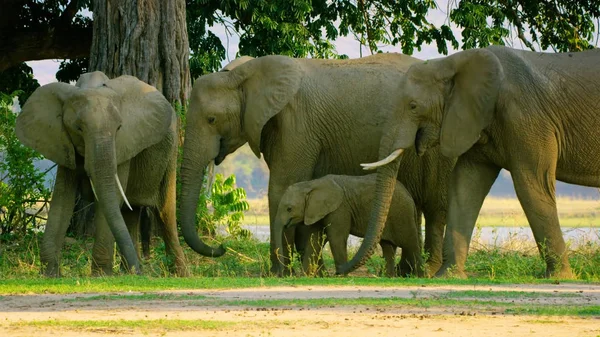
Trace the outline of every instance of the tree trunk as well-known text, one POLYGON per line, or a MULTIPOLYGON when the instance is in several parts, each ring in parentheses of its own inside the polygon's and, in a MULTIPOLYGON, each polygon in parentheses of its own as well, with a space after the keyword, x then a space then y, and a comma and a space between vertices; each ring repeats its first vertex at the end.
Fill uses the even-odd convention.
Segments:
POLYGON ((110 78, 126 75, 132 75, 160 90, 170 102, 186 103, 191 87, 189 67, 189 49, 186 22, 185 0, 94 0, 92 9, 94 23, 93 38, 90 56, 90 71, 101 70, 110 78))

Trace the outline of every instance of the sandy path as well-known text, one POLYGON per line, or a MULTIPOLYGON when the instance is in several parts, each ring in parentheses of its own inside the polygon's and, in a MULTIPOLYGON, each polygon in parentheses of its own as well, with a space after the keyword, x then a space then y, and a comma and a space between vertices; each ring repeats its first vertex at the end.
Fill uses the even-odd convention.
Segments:
MULTIPOLYGON (((0 299, 0 336, 59 336, 63 337, 78 336, 271 336, 457 336, 600 336, 600 313, 595 317, 587 318, 552 316, 515 316, 493 307, 475 308, 468 306, 421 307, 398 305, 373 308, 362 306, 337 305, 311 308, 288 306, 273 308, 203 304, 203 299, 187 300, 130 300, 121 299, 81 301, 77 298, 95 296, 99 294, 73 294, 69 295, 33 295, 5 296, 0 299), (56 320, 60 322, 81 320, 107 321, 124 320, 160 320, 225 321, 214 328, 178 331, 159 328, 129 328, 105 326, 90 328, 35 326, 30 323, 36 321, 56 320)), ((406 286, 391 288, 363 287, 281 287, 227 290, 193 290, 160 292, 164 294, 201 295, 211 299, 232 301, 236 300, 342 298, 390 298, 436 298, 453 291, 475 290, 486 291, 519 291, 540 293, 540 297, 496 298, 492 300, 520 303, 578 305, 600 305, 600 285, 561 284, 557 285, 451 286, 406 286)), ((123 295, 141 293, 128 292, 123 295)))

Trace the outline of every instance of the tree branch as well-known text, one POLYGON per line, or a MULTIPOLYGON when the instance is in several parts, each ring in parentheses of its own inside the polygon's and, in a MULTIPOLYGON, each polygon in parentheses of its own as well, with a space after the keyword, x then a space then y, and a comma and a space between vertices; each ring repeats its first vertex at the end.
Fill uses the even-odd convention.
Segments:
POLYGON ((71 23, 71 22, 77 13, 79 9, 79 0, 72 0, 66 7, 64 11, 60 17, 58 26, 61 27, 68 27, 71 23))
POLYGON ((25 61, 51 59, 71 59, 89 56, 92 39, 92 28, 69 27, 64 29, 58 28, 53 28, 43 31, 5 31, 0 33, 0 41, 4 41, 0 44, 0 72, 4 70, 25 61))

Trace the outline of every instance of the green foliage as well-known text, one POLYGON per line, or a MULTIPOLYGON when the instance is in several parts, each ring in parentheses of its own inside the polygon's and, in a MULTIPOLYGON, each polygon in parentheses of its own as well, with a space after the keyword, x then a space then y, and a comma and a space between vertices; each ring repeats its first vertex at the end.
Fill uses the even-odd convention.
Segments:
POLYGON ((72 82, 76 82, 82 74, 88 72, 88 65, 89 61, 88 58, 78 58, 80 59, 67 60, 63 60, 60 64, 59 69, 56 74, 56 78, 58 81, 67 83, 72 82))
POLYGON ((25 63, 21 63, 2 72, 0 72, 0 93, 12 93, 18 90, 19 92, 19 101, 21 105, 24 103, 34 90, 40 86, 37 80, 33 76, 33 70, 25 63))
POLYGON ((450 19, 456 24, 463 29, 463 49, 483 47, 493 44, 503 44, 513 31, 520 41, 529 49, 536 50, 534 44, 537 44, 539 49, 544 50, 550 48, 556 51, 579 51, 591 48, 598 27, 594 24, 600 19, 600 2, 587 0, 583 1, 575 0, 547 1, 529 0, 461 0, 456 8, 451 10, 450 19))
POLYGON ((213 236, 217 233, 217 228, 223 227, 230 236, 238 238, 247 238, 251 237, 251 233, 246 229, 242 228, 241 222, 244 218, 244 212, 249 209, 249 205, 246 200, 246 194, 243 188, 238 188, 235 184, 236 182, 234 174, 225 179, 222 174, 216 174, 215 179, 209 194, 205 193, 200 196, 200 200, 196 217, 201 231, 205 232, 213 236))
POLYGON ((32 228, 29 224, 31 220, 25 211, 40 201, 47 203, 51 193, 44 185, 46 172, 39 172, 33 164, 34 160, 44 158, 33 150, 22 145, 15 135, 14 129, 17 115, 12 110, 12 100, 19 92, 15 92, 11 95, 0 94, 0 156, 4 156, 0 164, 0 240, 7 240, 10 234, 14 234, 18 229, 22 235, 32 228))

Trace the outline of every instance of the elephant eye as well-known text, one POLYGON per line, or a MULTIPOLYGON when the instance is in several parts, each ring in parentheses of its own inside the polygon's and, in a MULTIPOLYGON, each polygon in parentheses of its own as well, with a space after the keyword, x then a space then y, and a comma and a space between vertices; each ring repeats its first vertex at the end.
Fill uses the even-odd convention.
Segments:
POLYGON ((292 207, 290 206, 287 207, 287 212, 291 212, 292 211, 292 207))
POLYGON ((118 132, 122 127, 122 125, 119 125, 117 129, 118 132))
POLYGON ((77 127, 76 127, 78 131, 82 132, 82 127, 78 125, 77 127))
POLYGON ((215 123, 216 118, 211 116, 212 117, 208 117, 208 123, 212 125, 213 124, 215 123))
POLYGON ((410 109, 413 110, 417 108, 417 103, 414 101, 412 101, 408 104, 410 105, 410 109))

